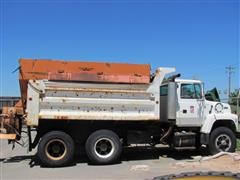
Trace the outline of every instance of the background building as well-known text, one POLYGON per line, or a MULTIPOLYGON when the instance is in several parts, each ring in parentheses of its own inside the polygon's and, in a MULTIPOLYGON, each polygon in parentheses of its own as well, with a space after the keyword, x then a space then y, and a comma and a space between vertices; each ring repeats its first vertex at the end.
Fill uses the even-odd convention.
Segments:
POLYGON ((0 96, 0 112, 2 112, 2 107, 6 106, 9 107, 13 106, 19 101, 20 97, 6 96, 0 96))

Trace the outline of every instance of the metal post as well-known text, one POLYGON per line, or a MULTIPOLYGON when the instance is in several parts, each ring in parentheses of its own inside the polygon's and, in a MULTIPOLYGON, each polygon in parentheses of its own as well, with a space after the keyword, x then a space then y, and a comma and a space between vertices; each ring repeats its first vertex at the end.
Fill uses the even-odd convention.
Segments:
POLYGON ((240 93, 240 89, 238 90, 237 103, 237 115, 239 115, 239 105, 240 93))
POLYGON ((230 66, 229 66, 225 68, 227 69, 226 70, 228 74, 228 103, 230 103, 231 89, 231 76, 234 71, 234 67, 230 66))

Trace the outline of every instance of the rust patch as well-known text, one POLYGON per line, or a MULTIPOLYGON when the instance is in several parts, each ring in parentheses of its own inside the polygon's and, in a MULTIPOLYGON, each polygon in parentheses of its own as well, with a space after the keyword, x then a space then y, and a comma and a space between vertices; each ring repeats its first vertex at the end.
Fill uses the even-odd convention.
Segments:
POLYGON ((58 70, 58 73, 64 73, 64 70, 58 70))
POLYGON ((134 74, 134 76, 141 77, 143 75, 138 74, 134 74))
POLYGON ((43 76, 48 74, 45 72, 26 72, 26 73, 34 75, 43 75, 43 76))
POLYGON ((97 75, 103 75, 103 72, 98 72, 97 75))
POLYGON ((106 63, 106 65, 109 69, 111 66, 111 64, 110 63, 106 63))
POLYGON ((67 120, 68 118, 68 116, 54 116, 54 119, 58 119, 59 121, 59 119, 63 120, 67 120))
POLYGON ((85 71, 90 71, 94 69, 95 68, 87 67, 79 67, 80 70, 85 71))

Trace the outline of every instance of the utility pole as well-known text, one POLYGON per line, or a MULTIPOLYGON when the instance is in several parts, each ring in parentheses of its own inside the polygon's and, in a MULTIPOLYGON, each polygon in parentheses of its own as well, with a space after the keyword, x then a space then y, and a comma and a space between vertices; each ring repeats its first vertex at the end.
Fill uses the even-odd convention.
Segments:
POLYGON ((226 67, 226 73, 228 73, 228 102, 230 102, 231 88, 231 76, 234 72, 234 68, 235 69, 233 66, 229 65, 230 66, 226 67))
POLYGON ((238 117, 240 117, 239 114, 239 106, 240 92, 240 87, 238 91, 237 102, 237 113, 238 117))

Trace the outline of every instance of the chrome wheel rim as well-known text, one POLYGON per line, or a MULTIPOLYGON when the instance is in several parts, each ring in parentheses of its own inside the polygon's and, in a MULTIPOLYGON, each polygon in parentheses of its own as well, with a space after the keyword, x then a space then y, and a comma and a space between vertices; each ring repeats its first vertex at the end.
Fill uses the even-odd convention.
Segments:
POLYGON ((218 136, 215 141, 215 146, 219 152, 223 151, 226 152, 230 150, 232 144, 231 139, 227 134, 222 134, 218 136))
POLYGON ((101 138, 97 140, 94 145, 94 151, 97 156, 104 159, 109 158, 114 153, 115 149, 114 144, 111 139, 107 138, 101 138))

